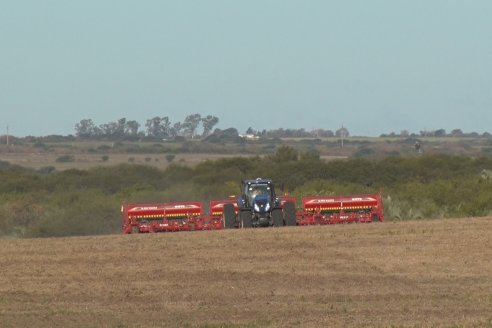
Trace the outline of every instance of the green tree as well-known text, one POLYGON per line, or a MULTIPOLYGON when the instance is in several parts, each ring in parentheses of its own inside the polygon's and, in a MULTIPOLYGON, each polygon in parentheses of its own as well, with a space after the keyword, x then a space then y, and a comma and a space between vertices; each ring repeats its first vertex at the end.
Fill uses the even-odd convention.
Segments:
POLYGON ((195 136, 196 129, 197 129, 202 119, 200 114, 191 114, 193 115, 188 115, 185 119, 182 125, 182 128, 184 132, 187 136, 191 138, 195 136))
POLYGON ((209 135, 213 128, 219 121, 219 120, 216 116, 208 115, 207 116, 201 119, 203 128, 203 131, 202 136, 205 137, 209 135))
POLYGON ((90 119, 82 119, 80 122, 75 125, 76 136, 78 137, 85 138, 93 137, 95 134, 95 130, 96 130, 94 122, 90 119))

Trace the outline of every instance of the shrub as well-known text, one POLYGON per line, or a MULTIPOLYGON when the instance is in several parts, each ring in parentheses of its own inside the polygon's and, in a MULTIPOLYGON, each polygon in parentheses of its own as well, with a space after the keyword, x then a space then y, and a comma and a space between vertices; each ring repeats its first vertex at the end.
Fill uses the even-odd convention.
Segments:
POLYGON ((365 147, 363 147, 356 151, 353 156, 356 157, 368 157, 374 155, 375 153, 374 149, 365 147))
POLYGON ((97 150, 102 152, 106 152, 110 150, 111 148, 110 146, 106 145, 102 145, 98 147, 97 150))
POLYGON ((42 142, 37 142, 32 146, 35 148, 41 150, 46 150, 48 147, 42 142))
POLYGON ((11 166, 10 162, 6 161, 0 160, 0 169, 6 169, 10 167, 11 166))
POLYGON ((70 155, 61 155, 63 156, 59 156, 56 160, 56 162, 61 163, 63 163, 74 162, 75 160, 74 156, 70 155))
POLYGON ((47 166, 40 168, 38 171, 39 173, 44 174, 48 174, 52 173, 56 171, 56 168, 53 166, 47 166))

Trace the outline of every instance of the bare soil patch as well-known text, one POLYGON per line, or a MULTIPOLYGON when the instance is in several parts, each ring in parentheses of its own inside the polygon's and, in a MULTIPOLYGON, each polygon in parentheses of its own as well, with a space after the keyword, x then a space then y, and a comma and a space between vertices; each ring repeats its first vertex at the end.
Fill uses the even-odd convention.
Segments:
POLYGON ((492 326, 492 218, 447 219, 392 223, 236 230, 139 235, 118 235, 52 239, 0 240, 0 322, 2 327, 237 327, 414 326, 492 326))

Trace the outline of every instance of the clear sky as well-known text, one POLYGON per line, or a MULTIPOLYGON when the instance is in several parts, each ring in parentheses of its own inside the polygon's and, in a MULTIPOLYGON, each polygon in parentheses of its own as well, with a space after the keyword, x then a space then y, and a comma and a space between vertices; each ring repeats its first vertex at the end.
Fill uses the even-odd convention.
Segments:
POLYGON ((250 126, 256 129, 295 128, 336 130, 343 124, 354 135, 376 136, 382 133, 444 129, 448 132, 457 128, 467 132, 492 132, 492 0, 480 0, 171 0, 0 0, 0 135, 5 134, 7 124, 11 134, 18 136, 60 134, 75 134, 74 126, 82 119, 91 119, 98 125, 116 121, 121 118, 138 121, 143 127, 146 120, 156 116, 168 116, 172 122, 182 121, 189 114, 214 115, 220 118, 219 128, 235 127, 242 133, 250 126))

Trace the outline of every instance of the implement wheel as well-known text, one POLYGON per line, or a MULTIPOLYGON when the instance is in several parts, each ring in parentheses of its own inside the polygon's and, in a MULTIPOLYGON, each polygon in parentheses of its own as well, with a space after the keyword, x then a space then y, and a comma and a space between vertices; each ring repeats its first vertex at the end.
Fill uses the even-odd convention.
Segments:
POLYGON ((296 224, 296 215, 295 204, 292 202, 287 202, 284 204, 283 213, 286 227, 287 226, 295 226, 296 224))
POLYGON ((240 217, 243 229, 244 228, 252 228, 252 215, 251 211, 247 210, 240 212, 240 217))
POLYGON ((236 216, 233 204, 225 204, 223 208, 223 212, 224 226, 227 229, 234 228, 236 224, 236 216))

